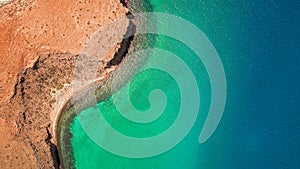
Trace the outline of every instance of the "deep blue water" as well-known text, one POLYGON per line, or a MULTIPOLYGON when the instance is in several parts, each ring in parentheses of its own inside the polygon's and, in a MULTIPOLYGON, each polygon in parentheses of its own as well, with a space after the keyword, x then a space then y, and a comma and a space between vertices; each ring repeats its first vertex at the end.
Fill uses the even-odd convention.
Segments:
POLYGON ((205 1, 191 1, 177 0, 175 1, 157 1, 158 11, 165 12, 183 17, 195 24, 209 37, 217 50, 222 60, 226 74, 228 89, 226 108, 221 122, 213 137, 205 143, 211 153, 206 153, 209 166, 203 168, 300 168, 300 61, 300 1, 293 0, 283 1, 258 0, 246 1, 223 1, 219 0, 205 1))
MULTIPOLYGON (((213 42, 220 54, 227 74, 228 92, 228 96, 226 110, 219 128, 214 135, 215 139, 210 140, 208 144, 215 144, 222 148, 209 158, 215 161, 215 166, 211 168, 300 168, 300 113, 299 102, 300 92, 300 58, 299 51, 300 43, 299 1, 236 1, 231 3, 226 3, 231 5, 220 7, 219 17, 225 17, 228 31, 218 30, 214 32, 204 27, 202 31, 206 32, 213 42), (223 135, 223 139, 220 141, 218 135, 223 135)), ((223 22, 213 24, 218 25, 223 22)), ((219 6, 217 3, 211 3, 219 6)))

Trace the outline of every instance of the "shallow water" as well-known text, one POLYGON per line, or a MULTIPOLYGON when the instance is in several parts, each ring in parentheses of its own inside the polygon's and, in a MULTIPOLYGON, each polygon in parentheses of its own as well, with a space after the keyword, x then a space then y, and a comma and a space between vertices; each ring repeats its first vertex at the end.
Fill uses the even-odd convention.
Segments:
MULTIPOLYGON (((206 34, 220 55, 226 73, 227 87, 227 101, 223 117, 217 129, 209 140, 199 145, 198 138, 209 109, 211 97, 211 91, 209 77, 203 64, 196 55, 184 44, 167 36, 157 36, 154 47, 171 51, 179 57, 187 64, 194 74, 199 87, 201 97, 199 114, 196 122, 189 134, 176 146, 169 151, 154 157, 137 159, 133 158, 127 158, 112 154, 95 144, 84 131, 79 120, 83 120, 87 123, 93 123, 93 118, 98 112, 91 108, 85 110, 73 119, 70 128, 72 134, 71 145, 73 151, 74 167, 79 168, 103 168, 107 169, 130 168, 138 169, 163 168, 184 168, 188 169, 205 168, 299 168, 300 139, 299 126, 299 109, 296 101, 299 96, 300 77, 299 70, 300 61, 299 54, 299 22, 295 16, 299 15, 299 3, 290 1, 275 2, 267 1, 236 2, 214 1, 186 1, 182 0, 170 1, 163 1, 151 0, 152 11, 163 12, 179 16, 193 23, 206 34)), ((154 89, 163 90, 168 100, 166 108, 161 116, 153 122, 146 124, 133 123, 120 115, 113 102, 113 96, 108 99, 97 104, 105 119, 115 130, 128 136, 138 138, 145 138, 157 135, 169 128, 176 119, 179 110, 181 96, 179 87, 173 77, 155 68, 140 73, 131 80, 129 93, 133 106, 140 111, 145 111, 151 106, 148 99, 149 93, 154 89)), ((113 142, 108 132, 102 142, 113 142)), ((159 62, 169 62, 171 61, 161 58, 159 62)), ((124 143, 119 141, 119 146, 123 148, 124 143)))

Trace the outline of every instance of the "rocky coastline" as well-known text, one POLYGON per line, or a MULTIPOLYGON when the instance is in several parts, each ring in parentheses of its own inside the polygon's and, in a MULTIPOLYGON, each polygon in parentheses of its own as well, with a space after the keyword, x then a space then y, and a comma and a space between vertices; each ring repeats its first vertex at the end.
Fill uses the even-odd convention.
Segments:
MULTIPOLYGON (((60 4, 54 1, 16 0, 1 7, 0 8, 0 26, 1 30, 0 55, 1 63, 0 68, 2 72, 0 84, 1 97, 0 104, 0 134, 2 139, 0 143, 0 166, 6 168, 59 168, 61 165, 57 146, 54 122, 58 120, 56 117, 54 109, 70 96, 67 89, 71 89, 74 67, 77 58, 83 45, 95 31, 113 21, 125 16, 128 11, 124 4, 117 0, 100 1, 85 2, 78 0, 75 5, 72 1, 65 1, 60 4), (61 16, 63 10, 66 15, 61 16), (67 97, 60 97, 66 95, 67 97)), ((104 77, 101 80, 105 79, 111 71, 113 71, 121 60, 127 50, 123 46, 128 49, 128 42, 119 42, 105 56, 104 61, 99 64, 98 77, 104 77)), ((129 21, 126 25, 120 25, 120 29, 125 35, 129 21)))

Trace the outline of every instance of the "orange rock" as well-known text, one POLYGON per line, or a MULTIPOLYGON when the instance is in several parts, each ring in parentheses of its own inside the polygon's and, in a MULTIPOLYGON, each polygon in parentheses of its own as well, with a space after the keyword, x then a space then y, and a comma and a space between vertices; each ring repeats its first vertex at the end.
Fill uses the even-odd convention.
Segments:
POLYGON ((0 138, 0 166, 6 168, 37 168, 36 158, 30 145, 15 138, 16 133, 18 129, 15 119, 17 111, 4 109, 6 107, 14 93, 14 88, 18 80, 18 73, 35 61, 38 52, 49 52, 58 51, 64 53, 78 54, 83 45, 96 30, 105 25, 119 18, 124 17, 127 11, 118 0, 65 0, 61 1, 51 0, 15 0, 13 2, 0 7, 0 138))

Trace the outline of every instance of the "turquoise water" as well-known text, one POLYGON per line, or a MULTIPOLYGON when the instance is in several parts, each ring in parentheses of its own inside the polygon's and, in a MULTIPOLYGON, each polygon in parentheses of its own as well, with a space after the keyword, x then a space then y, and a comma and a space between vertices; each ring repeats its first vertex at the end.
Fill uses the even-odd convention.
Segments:
MULTIPOLYGON (((216 1, 186 1, 182 0, 170 1, 151 0, 152 10, 158 12, 163 12, 179 16, 193 23, 207 35, 220 55, 226 74, 228 90, 227 101, 223 117, 216 131, 208 141, 202 144, 198 144, 198 138, 209 109, 211 96, 209 77, 203 64, 195 54, 184 44, 167 36, 156 36, 155 47, 171 51, 182 59, 190 68, 194 74, 201 94, 200 108, 197 120, 191 131, 179 144, 169 151, 154 157, 137 159, 123 157, 112 154, 95 144, 84 132, 79 121, 79 117, 86 117, 86 123, 92 122, 96 111, 92 108, 87 109, 73 119, 70 128, 72 134, 71 143, 75 167, 79 169, 89 168, 122 169, 120 168, 136 169, 183 168, 188 169, 209 168, 299 168, 300 139, 299 128, 300 120, 298 104, 300 80, 299 67, 300 63, 299 52, 299 22, 295 16, 299 16, 299 3, 291 1, 274 2, 268 1, 234 2, 216 1)), ((148 99, 149 93, 154 89, 161 89, 168 99, 168 103, 162 115, 153 122, 146 124, 133 123, 120 115, 113 102, 113 97, 97 104, 105 119, 113 128, 127 136, 142 138, 154 136, 166 130, 175 121, 178 114, 181 96, 179 87, 174 78, 164 72, 155 69, 139 72, 130 82, 130 98, 135 108, 141 111, 145 111, 151 106, 148 99)), ((108 132, 104 141, 111 141, 108 132)), ((162 58, 159 62, 171 62, 162 58)), ((122 141, 118 144, 122 147, 122 141)))

